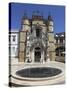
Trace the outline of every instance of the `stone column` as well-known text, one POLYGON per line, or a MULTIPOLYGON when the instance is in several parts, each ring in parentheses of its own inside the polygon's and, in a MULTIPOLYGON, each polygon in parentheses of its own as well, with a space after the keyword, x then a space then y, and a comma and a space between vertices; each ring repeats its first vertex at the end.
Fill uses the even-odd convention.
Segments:
POLYGON ((51 61, 55 61, 55 51, 50 51, 50 59, 51 61))
POLYGON ((41 58, 40 62, 42 63, 45 62, 44 59, 44 51, 41 51, 41 58))
POLYGON ((50 62, 50 58, 48 53, 47 56, 47 62, 50 62))
POLYGON ((63 44, 65 44, 65 40, 63 38, 63 44))
POLYGON ((59 45, 60 41, 58 38, 58 43, 59 45))
POLYGON ((34 49, 30 52, 31 62, 32 63, 34 63, 34 49))

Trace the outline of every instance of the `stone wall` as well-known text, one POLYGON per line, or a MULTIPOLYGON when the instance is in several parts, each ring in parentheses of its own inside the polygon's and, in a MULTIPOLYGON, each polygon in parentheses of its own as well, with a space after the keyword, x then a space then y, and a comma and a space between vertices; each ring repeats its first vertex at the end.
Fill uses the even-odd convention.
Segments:
POLYGON ((19 34, 19 62, 24 62, 25 58, 25 51, 26 39, 26 31, 20 31, 19 34))
POLYGON ((53 32, 51 33, 52 32, 48 33, 48 35, 49 47, 48 49, 50 60, 53 61, 55 60, 55 48, 54 37, 54 33, 53 32))

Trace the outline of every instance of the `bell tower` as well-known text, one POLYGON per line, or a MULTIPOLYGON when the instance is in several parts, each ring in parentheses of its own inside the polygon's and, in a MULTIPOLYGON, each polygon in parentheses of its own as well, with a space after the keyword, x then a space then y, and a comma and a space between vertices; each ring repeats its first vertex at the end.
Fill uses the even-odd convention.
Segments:
POLYGON ((25 12, 22 20, 21 29, 21 30, 26 31, 30 31, 30 22, 28 17, 26 13, 25 12))
POLYGON ((47 23, 48 21, 48 27, 47 25, 48 31, 48 51, 50 59, 51 60, 55 60, 55 50, 54 37, 54 31, 53 27, 54 27, 52 18, 49 14, 48 19, 47 23))
POLYGON ((19 33, 19 56, 18 54, 19 58, 19 60, 18 58, 19 62, 25 62, 26 54, 25 55, 26 49, 26 43, 27 37, 26 39, 27 35, 27 32, 30 31, 30 25, 29 20, 25 12, 23 18, 21 25, 21 29, 19 33))

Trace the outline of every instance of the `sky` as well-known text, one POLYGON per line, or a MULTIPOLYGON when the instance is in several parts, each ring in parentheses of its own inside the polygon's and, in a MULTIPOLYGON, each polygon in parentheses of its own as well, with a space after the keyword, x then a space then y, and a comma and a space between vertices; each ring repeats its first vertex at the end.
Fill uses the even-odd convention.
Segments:
POLYGON ((65 6, 60 6, 52 5, 38 4, 31 4, 17 3, 13 3, 9 4, 9 29, 12 30, 20 30, 21 26, 21 22, 25 12, 26 12, 26 13, 29 19, 30 17, 31 19, 33 12, 35 12, 39 15, 43 15, 44 19, 47 19, 49 14, 50 15, 51 15, 54 22, 54 31, 55 33, 64 32, 65 30, 65 6), (39 11, 39 13, 36 12, 39 11))

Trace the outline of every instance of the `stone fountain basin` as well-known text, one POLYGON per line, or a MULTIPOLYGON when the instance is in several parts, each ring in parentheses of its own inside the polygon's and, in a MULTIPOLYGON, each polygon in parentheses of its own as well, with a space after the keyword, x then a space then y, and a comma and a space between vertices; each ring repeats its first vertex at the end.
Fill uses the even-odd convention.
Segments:
POLYGON ((49 67, 33 67, 35 68, 31 67, 33 68, 28 68, 22 69, 16 72, 16 76, 17 75, 21 77, 32 78, 46 78, 55 76, 61 73, 62 71, 60 69, 49 67))
POLYGON ((17 67, 21 67, 19 68, 17 68, 13 75, 14 78, 21 80, 34 81, 38 81, 47 80, 51 80, 56 79, 63 76, 62 80, 63 78, 64 80, 64 64, 59 62, 54 62, 56 61, 52 62, 54 61, 50 62, 47 62, 43 64, 36 64, 38 63, 34 64, 26 64, 21 66, 21 64, 17 67), (22 66, 23 66, 23 67, 22 68, 22 66))

